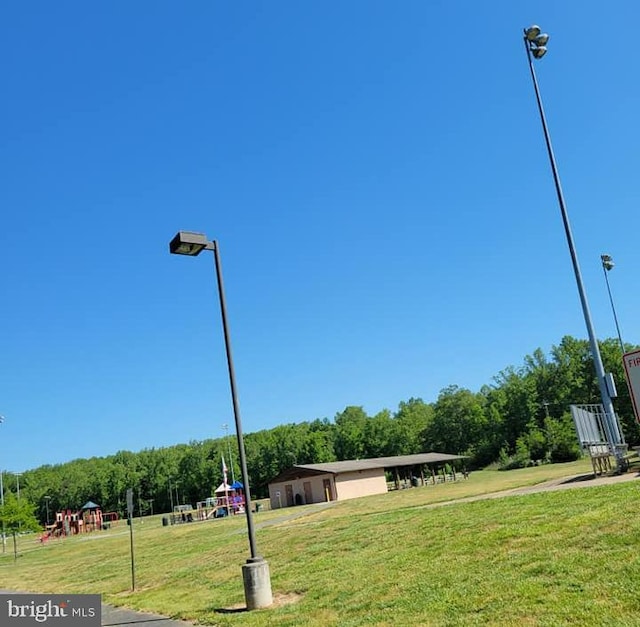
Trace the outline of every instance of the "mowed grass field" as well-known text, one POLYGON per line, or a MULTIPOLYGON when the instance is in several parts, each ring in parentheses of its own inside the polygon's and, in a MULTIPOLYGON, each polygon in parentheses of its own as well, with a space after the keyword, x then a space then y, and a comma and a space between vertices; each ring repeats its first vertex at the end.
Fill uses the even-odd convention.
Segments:
POLYGON ((590 472, 587 461, 508 472, 486 471, 472 473, 467 481, 408 489, 324 506, 304 506, 255 514, 258 548, 269 562, 275 603, 271 608, 245 613, 241 568, 249 553, 245 517, 163 527, 160 516, 134 521, 136 591, 131 591, 130 537, 126 523, 111 530, 40 544, 35 536, 20 537, 18 561, 14 564, 11 539, 0 559, 0 587, 22 591, 60 593, 102 593, 104 602, 158 613, 207 625, 353 627, 357 626, 556 625, 640 625, 640 555, 639 484, 637 480, 569 490, 547 491, 455 503, 456 499, 539 483, 557 477, 590 472))

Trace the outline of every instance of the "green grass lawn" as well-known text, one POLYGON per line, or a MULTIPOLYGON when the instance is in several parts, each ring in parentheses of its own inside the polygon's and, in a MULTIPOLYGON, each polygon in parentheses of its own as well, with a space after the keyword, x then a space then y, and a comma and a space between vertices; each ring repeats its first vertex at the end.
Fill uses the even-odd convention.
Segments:
POLYGON ((128 527, 122 523, 118 528, 40 545, 34 536, 20 538, 20 559, 14 564, 11 542, 0 559, 0 587, 36 592, 103 593, 103 601, 213 625, 286 626, 531 625, 640 625, 640 603, 637 587, 640 573, 637 483, 633 481, 613 485, 432 506, 460 498, 525 485, 591 470, 587 462, 506 472, 487 471, 472 473, 467 481, 409 489, 334 504, 330 507, 305 506, 255 515, 258 548, 269 561, 274 595, 281 602, 268 609, 250 612, 230 611, 244 605, 241 566, 249 554, 244 516, 163 528, 160 516, 135 521, 136 591, 132 593, 128 527), (300 514, 297 518, 283 521, 283 514, 300 514))

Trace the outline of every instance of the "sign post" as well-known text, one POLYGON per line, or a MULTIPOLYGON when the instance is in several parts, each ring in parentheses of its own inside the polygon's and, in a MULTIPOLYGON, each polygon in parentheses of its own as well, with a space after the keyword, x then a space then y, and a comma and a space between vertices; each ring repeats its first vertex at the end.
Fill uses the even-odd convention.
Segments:
POLYGON ((640 349, 632 352, 627 353, 623 356, 624 366, 635 416, 636 422, 640 423, 640 349))

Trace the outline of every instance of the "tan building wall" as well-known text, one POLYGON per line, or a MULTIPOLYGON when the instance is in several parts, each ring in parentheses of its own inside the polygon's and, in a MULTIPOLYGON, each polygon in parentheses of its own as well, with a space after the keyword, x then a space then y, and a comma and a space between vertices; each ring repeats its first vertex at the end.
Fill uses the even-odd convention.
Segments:
POLYGON ((387 492, 387 486, 384 469, 378 468, 346 473, 342 473, 336 476, 336 482, 337 500, 342 500, 375 494, 383 494, 387 492))
POLYGON ((378 468, 339 474, 335 476, 331 473, 269 484, 269 494, 271 509, 276 509, 301 504, 319 503, 329 500, 344 500, 374 494, 382 494, 387 492, 387 485, 383 468, 378 468))
POLYGON ((301 504, 319 503, 329 500, 336 500, 336 491, 334 479, 332 474, 328 473, 327 474, 281 482, 269 484, 269 494, 271 509, 276 509, 280 507, 284 507, 291 506, 296 504, 296 495, 299 495, 298 499, 301 504))

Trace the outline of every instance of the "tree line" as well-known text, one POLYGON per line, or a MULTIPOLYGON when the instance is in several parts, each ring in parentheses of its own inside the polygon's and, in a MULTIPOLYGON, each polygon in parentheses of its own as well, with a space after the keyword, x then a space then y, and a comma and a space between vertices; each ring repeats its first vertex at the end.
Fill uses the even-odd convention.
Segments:
MULTIPOLYGON (((269 480, 294 464, 310 464, 352 459, 413 454, 432 451, 468 455, 467 468, 479 468, 494 463, 505 469, 536 463, 570 461, 581 456, 568 405, 601 402, 588 342, 567 335, 547 353, 539 349, 524 358, 522 366, 505 368, 477 392, 453 385, 443 389, 434 403, 415 398, 400 402, 395 412, 386 408, 371 416, 360 406, 348 406, 331 420, 324 418, 284 425, 244 435, 248 470, 253 498, 267 497, 269 480)), ((42 466, 24 473, 20 478, 20 496, 32 503, 41 523, 61 509, 78 509, 90 499, 106 510, 126 514, 126 489, 134 489, 136 515, 166 512, 178 503, 195 503, 209 497, 222 480, 222 455, 226 458, 229 474, 241 479, 234 435, 231 440, 219 438, 133 452, 121 451, 106 457, 74 460, 63 464, 42 466)), ((628 444, 640 444, 640 434, 624 377, 621 351, 617 340, 608 339, 599 343, 605 370, 614 374, 620 396, 614 401, 628 444)), ((16 493, 15 476, 4 475, 4 490, 16 493)))

